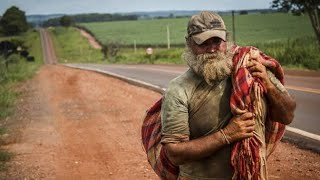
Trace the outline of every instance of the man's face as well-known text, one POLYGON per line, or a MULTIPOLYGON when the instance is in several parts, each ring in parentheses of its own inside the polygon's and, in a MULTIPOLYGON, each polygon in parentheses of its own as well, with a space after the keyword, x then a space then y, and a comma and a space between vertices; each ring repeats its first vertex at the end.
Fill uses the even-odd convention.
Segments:
POLYGON ((199 45, 197 44, 193 41, 190 42, 190 47, 194 54, 196 55, 208 53, 213 53, 219 51, 225 53, 226 51, 226 42, 221 39, 217 37, 212 37, 201 44, 199 45))
POLYGON ((216 82, 224 79, 230 75, 232 71, 232 59, 233 55, 227 47, 227 43, 220 39, 215 37, 209 39, 203 43, 199 45, 195 43, 192 39, 189 39, 193 42, 189 42, 188 47, 184 53, 183 56, 190 68, 197 74, 203 77, 208 84, 212 85, 216 82))

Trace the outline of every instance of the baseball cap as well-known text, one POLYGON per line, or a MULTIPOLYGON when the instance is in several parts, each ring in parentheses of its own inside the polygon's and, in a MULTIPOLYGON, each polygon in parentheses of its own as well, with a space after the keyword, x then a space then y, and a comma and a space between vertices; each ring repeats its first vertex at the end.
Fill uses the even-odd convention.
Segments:
POLYGON ((198 14, 191 17, 188 23, 187 31, 188 33, 188 37, 192 37, 194 41, 198 44, 201 44, 208 39, 214 37, 218 37, 226 41, 226 27, 222 18, 216 13, 208 11, 203 11, 198 14))

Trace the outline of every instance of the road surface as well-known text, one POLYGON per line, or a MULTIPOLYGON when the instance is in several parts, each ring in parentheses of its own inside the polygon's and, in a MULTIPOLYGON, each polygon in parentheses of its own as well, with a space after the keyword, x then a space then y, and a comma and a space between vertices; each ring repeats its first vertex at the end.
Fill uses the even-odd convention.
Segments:
MULTIPOLYGON (((290 94, 296 99, 297 103, 297 108, 295 114, 295 118, 293 122, 290 126, 316 135, 320 135, 320 123, 318 115, 320 104, 320 76, 316 77, 302 77, 289 75, 285 77, 286 82, 286 86, 290 94)), ((90 68, 102 70, 128 77, 152 84, 160 87, 161 88, 167 88, 167 85, 170 80, 183 73, 187 68, 186 66, 168 65, 112 65, 90 64, 71 64, 74 66, 90 68)))

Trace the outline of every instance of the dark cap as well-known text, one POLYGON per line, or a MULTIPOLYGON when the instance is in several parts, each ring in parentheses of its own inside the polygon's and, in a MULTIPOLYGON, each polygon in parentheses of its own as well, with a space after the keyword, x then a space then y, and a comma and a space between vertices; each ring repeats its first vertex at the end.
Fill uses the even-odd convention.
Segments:
POLYGON ((188 33, 188 37, 192 37, 194 41, 198 44, 201 44, 208 39, 214 37, 218 37, 226 41, 226 27, 222 18, 216 13, 208 11, 203 11, 199 14, 195 15, 190 18, 187 29, 188 33))

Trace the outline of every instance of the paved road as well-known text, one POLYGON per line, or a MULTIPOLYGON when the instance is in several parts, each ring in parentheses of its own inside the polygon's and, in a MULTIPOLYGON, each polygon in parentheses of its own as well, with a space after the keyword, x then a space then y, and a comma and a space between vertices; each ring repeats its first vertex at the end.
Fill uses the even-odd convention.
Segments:
MULTIPOLYGON (((290 126, 313 134, 320 135, 320 122, 317 113, 319 112, 320 102, 320 77, 303 77, 295 76, 289 75, 291 76, 286 76, 286 86, 289 91, 296 99, 298 105, 296 110, 294 122, 290 126)), ((169 81, 185 71, 188 68, 185 66, 177 66, 155 65, 109 65, 87 64, 79 64, 76 66, 80 66, 93 68, 106 71, 149 83, 158 86, 162 88, 166 88, 169 81)))

